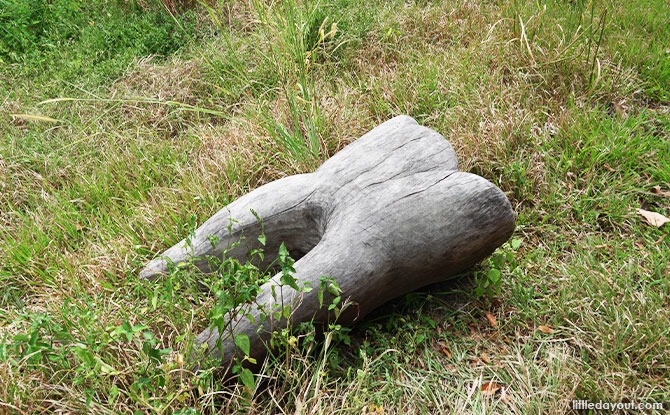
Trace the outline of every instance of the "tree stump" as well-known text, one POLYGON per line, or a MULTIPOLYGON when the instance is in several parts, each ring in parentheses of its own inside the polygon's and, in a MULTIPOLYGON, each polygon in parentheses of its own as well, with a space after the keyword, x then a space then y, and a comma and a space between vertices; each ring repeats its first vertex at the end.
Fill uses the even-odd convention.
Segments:
MULTIPOLYGON (((339 317, 338 324, 350 324, 391 299, 458 274, 485 258, 510 237, 514 228, 514 215, 510 204, 503 192, 490 182, 476 175, 458 171, 457 156, 449 143, 439 133, 421 126, 409 116, 398 116, 380 125, 337 153, 313 173, 290 176, 261 186, 225 207, 208 220, 187 240, 182 241, 149 263, 139 276, 150 279, 168 270, 168 260, 177 263, 191 259, 203 271, 209 271, 205 256, 221 256, 223 252, 243 260, 251 248, 260 248, 256 238, 262 230, 256 215, 262 219, 266 238, 266 263, 276 259, 279 246, 283 242, 295 259, 295 276, 301 283, 308 282, 314 289, 310 292, 300 292, 279 283, 280 273, 262 286, 256 302, 269 308, 280 296, 293 307, 292 324, 307 321, 326 323, 331 316, 319 303, 317 293, 321 276, 331 276, 340 286, 343 299, 349 299, 353 306, 339 317), (247 243, 232 247, 246 235, 247 243), (213 246, 211 236, 219 242, 213 246)), ((250 311, 254 319, 242 316, 229 323, 235 334, 246 334, 251 341, 250 355, 260 362, 267 352, 266 344, 274 327, 280 327, 287 322, 269 318, 261 323, 256 308, 250 311)), ((209 344, 209 354, 227 366, 236 355, 234 339, 225 337, 217 348, 218 329, 208 329, 199 335, 196 341, 209 344)))

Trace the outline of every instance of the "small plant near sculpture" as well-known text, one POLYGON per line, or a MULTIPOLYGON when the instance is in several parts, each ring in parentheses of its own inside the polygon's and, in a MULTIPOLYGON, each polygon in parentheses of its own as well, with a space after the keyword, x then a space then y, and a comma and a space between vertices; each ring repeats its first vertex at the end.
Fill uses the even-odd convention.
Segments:
POLYGON ((499 295, 502 288, 502 278, 503 274, 510 274, 519 267, 516 261, 516 253, 521 245, 521 239, 514 238, 505 243, 488 258, 483 262, 484 270, 478 271, 474 273, 474 289, 473 293, 476 298, 481 299, 489 300, 499 295))
MULTIPOLYGON (((187 261, 169 265, 168 275, 172 278, 196 278, 199 284, 214 300, 208 316, 209 327, 218 331, 219 335, 215 345, 223 355, 223 341, 232 339, 236 348, 236 356, 229 368, 224 368, 237 378, 249 391, 253 391, 256 385, 255 375, 248 367, 262 364, 253 357, 249 335, 235 332, 234 322, 243 317, 248 318, 259 324, 259 333, 266 319, 281 323, 274 327, 269 342, 264 346, 275 353, 274 357, 278 362, 281 357, 288 359, 293 350, 299 348, 302 355, 309 354, 316 339, 317 328, 311 321, 294 325, 290 319, 295 306, 282 297, 281 287, 287 286, 299 292, 307 292, 317 289, 320 307, 333 315, 332 322, 322 328, 329 344, 340 341, 349 344, 348 329, 337 324, 337 319, 349 303, 342 298, 342 292, 335 278, 321 275, 319 286, 314 288, 307 282, 302 282, 295 277, 294 261, 283 242, 279 248, 277 259, 264 270, 255 264, 265 259, 264 249, 251 249, 245 261, 228 256, 225 250, 222 258, 209 257, 205 259, 213 273, 199 273, 193 264, 202 258, 192 257, 187 261), (278 269, 280 274, 279 284, 272 287, 272 295, 276 302, 270 307, 254 302, 261 291, 261 286, 270 280, 278 269), (255 318, 251 313, 252 308, 260 311, 255 318)), ((203 365, 196 356, 193 363, 197 363, 199 370, 221 366, 220 359, 205 358, 203 365)), ((204 342, 192 355, 208 354, 208 345, 204 342)), ((261 246, 265 246, 266 237, 262 232, 257 239, 261 246)), ((215 236, 208 239, 215 246, 219 241, 215 236)), ((245 240, 234 243, 229 249, 234 249, 245 240)))

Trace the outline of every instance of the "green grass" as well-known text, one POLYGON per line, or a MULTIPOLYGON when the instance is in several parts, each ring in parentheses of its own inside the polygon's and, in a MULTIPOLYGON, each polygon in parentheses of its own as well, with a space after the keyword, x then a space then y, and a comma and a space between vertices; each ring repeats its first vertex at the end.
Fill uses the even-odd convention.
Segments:
POLYGON ((46 99, 66 92, 86 90, 92 92, 120 76, 135 59, 151 56, 166 57, 176 52, 206 30, 198 28, 198 20, 192 12, 175 17, 167 14, 158 1, 149 1, 145 7, 138 6, 134 1, 122 2, 100 0, 85 2, 70 0, 39 1, 31 2, 23 0, 3 0, 0 4, 0 65, 9 77, 4 77, 7 82, 0 91, 12 98, 21 94, 31 95, 39 99, 46 99), (13 78, 17 80, 30 78, 40 86, 40 90, 35 90, 24 84, 15 85, 13 78))
POLYGON ((66 1, 36 2, 32 9, 10 9, 28 2, 0 2, 0 184, 0 413, 371 413, 570 413, 571 399, 670 403, 668 225, 658 229, 645 224, 635 212, 638 207, 670 216, 670 199, 652 188, 670 191, 670 9, 665 1, 429 2, 295 2, 223 1, 172 17, 160 4, 104 1, 78 3, 66 1), (179 273, 153 284, 138 280, 138 271, 153 257, 172 245, 226 204, 257 186, 287 175, 311 171, 345 145, 392 116, 405 113, 445 135, 456 148, 462 169, 482 175, 505 191, 516 210, 518 246, 504 248, 514 261, 498 264, 488 260, 459 279, 392 301, 347 333, 338 329, 324 334, 330 341, 307 341, 270 361, 252 392, 238 382, 222 382, 214 369, 193 374, 188 363, 194 335, 209 325, 214 299, 198 291, 189 274, 179 273), (27 31, 8 32, 7 18, 37 22, 27 31), (478 287, 495 269, 502 280, 484 295, 478 287), (489 380, 505 388, 488 397, 480 389, 489 380))

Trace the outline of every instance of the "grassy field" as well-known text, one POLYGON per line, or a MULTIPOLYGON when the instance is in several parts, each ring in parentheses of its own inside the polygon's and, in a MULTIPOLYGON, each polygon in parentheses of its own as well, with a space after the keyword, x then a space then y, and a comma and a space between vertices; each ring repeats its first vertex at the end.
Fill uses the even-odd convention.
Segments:
POLYGON ((152 2, 55 0, 38 2, 0 1, 0 414, 77 413, 286 414, 589 413, 570 409, 572 399, 647 403, 670 402, 670 224, 659 228, 642 221, 638 208, 670 216, 670 4, 665 0, 428 1, 401 2, 221 0, 186 11, 170 10, 152 2), (485 177, 506 191, 518 218, 513 242, 462 278, 397 299, 349 331, 342 329, 326 333, 327 342, 304 341, 269 361, 251 389, 239 382, 223 382, 214 368, 194 374, 188 369, 194 336, 209 324, 214 299, 199 292, 181 272, 152 284, 137 279, 141 267, 229 202, 268 181, 314 169, 348 143, 385 120, 405 113, 446 136, 459 154, 462 169, 485 177))

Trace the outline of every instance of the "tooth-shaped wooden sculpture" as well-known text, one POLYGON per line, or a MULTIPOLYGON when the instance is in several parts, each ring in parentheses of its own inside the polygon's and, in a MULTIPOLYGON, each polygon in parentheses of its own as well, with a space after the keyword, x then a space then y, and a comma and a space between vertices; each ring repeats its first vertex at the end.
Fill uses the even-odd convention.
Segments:
MULTIPOLYGON (((495 185, 476 175, 458 171, 457 158, 450 144, 437 132, 421 126, 408 116, 399 116, 384 123, 341 150, 313 173, 291 176, 264 185, 228 205, 203 224, 188 241, 184 240, 149 263, 140 275, 146 279, 167 271, 167 260, 177 263, 194 257, 196 266, 208 272, 205 256, 221 256, 225 249, 228 255, 243 259, 251 248, 259 247, 242 244, 227 250, 245 234, 248 241, 255 241, 261 230, 256 214, 262 219, 267 242, 265 247, 266 261, 274 261, 282 241, 297 261, 294 265, 296 278, 302 283, 309 282, 314 289, 310 292, 298 292, 287 286, 279 286, 279 274, 263 286, 256 302, 270 309, 280 291, 285 303, 290 300, 294 308, 291 320, 295 323, 305 321, 326 322, 330 317, 324 307, 320 307, 317 294, 321 276, 330 276, 336 280, 342 291, 342 297, 354 303, 349 312, 339 317, 338 324, 350 324, 391 299, 458 274, 482 260, 510 237, 514 228, 514 215, 508 199, 495 185), (219 241, 214 247, 210 236, 219 241)), ((261 323, 256 308, 251 309, 252 319, 242 316, 230 324, 236 334, 245 333, 251 341, 251 356, 260 361, 267 354, 266 344, 272 330, 279 322, 270 318, 261 323)), ((217 348, 218 330, 212 329, 199 334, 198 341, 208 343, 211 357, 221 358, 222 364, 228 365, 236 354, 233 338, 224 338, 217 348)))

